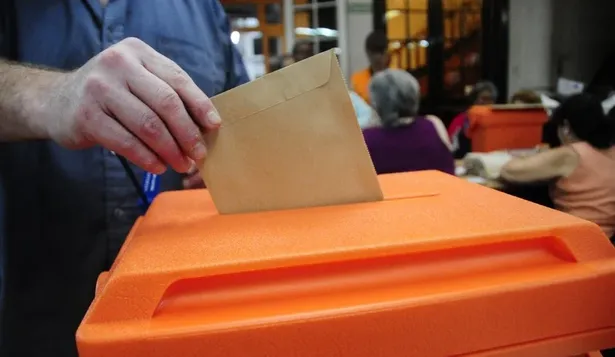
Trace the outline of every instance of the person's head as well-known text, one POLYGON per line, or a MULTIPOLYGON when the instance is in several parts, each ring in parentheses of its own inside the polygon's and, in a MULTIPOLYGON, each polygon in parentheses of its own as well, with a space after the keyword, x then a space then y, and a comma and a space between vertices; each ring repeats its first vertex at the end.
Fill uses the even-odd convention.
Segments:
POLYGON ((498 91, 496 86, 492 82, 486 81, 481 81, 476 84, 471 91, 469 97, 471 103, 475 105, 485 105, 494 104, 497 99, 498 95, 498 91))
POLYGON ((600 100, 596 97, 587 93, 583 93, 571 97, 564 101, 553 113, 551 120, 557 127, 559 139, 564 144, 568 144, 579 141, 583 141, 588 143, 598 149, 605 149, 610 147, 613 143, 613 136, 614 128, 612 120, 609 116, 605 114, 600 100))
POLYGON ((314 50, 313 43, 309 41, 305 40, 297 40, 294 45, 292 51, 292 58, 295 63, 308 58, 314 55, 314 50))
POLYGON ((282 68, 287 67, 296 62, 294 60, 292 56, 287 54, 282 57, 282 68))
POLYGON ((375 73, 387 69, 389 65, 388 46, 388 41, 387 37, 385 33, 381 31, 375 31, 370 33, 366 39, 365 46, 366 53, 368 58, 371 70, 375 73))
POLYGON ((411 74, 406 71, 397 69, 388 69, 379 72, 372 77, 369 87, 372 104, 380 118, 381 122, 384 127, 394 127, 402 125, 404 118, 412 117, 418 114, 420 99, 420 89, 419 82, 411 74))
POLYGON ((515 93, 512 98, 511 101, 512 104, 541 104, 541 100, 540 96, 533 91, 527 90, 522 90, 515 93))
POLYGON ((593 95, 597 98, 601 100, 605 100, 611 96, 613 95, 614 90, 612 86, 610 85, 599 85, 592 87, 588 88, 585 92, 593 95))

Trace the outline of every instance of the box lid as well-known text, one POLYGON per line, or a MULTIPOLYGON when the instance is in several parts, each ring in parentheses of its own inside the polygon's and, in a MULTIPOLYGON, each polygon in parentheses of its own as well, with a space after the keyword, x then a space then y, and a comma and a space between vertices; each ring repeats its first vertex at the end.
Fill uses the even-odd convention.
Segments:
POLYGON ((488 351, 504 352, 521 349, 526 357, 545 350, 578 354, 615 344, 615 308, 611 302, 615 292, 615 249, 595 224, 440 173, 421 172, 380 176, 385 200, 380 202, 234 215, 218 215, 206 190, 167 193, 160 196, 134 228, 109 274, 103 278, 96 297, 78 332, 78 345, 82 357, 128 354, 132 356, 196 356, 195 351, 208 350, 208 356, 375 356, 398 356, 400 349, 412 351, 411 356, 489 355, 488 351))

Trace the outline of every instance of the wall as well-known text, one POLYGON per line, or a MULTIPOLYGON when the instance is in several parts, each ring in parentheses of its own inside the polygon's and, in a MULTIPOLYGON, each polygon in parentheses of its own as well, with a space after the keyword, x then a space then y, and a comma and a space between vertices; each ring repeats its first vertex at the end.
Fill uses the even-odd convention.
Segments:
POLYGON ((369 66, 364 47, 365 40, 373 28, 373 16, 371 0, 349 0, 348 7, 348 30, 349 68, 351 73, 364 69, 369 66))
POLYGON ((511 96, 520 89, 536 89, 550 86, 552 82, 552 58, 551 54, 552 48, 552 42, 553 4, 563 0, 511 0, 508 19, 510 36, 509 43, 509 59, 508 92, 511 96))
POLYGON ((555 85, 558 75, 575 80, 589 83, 607 56, 615 51, 615 36, 612 35, 613 21, 612 15, 615 11, 615 0, 511 0, 509 16, 510 37, 509 74, 509 91, 511 95, 519 89, 551 88, 555 85))
POLYGON ((613 14, 615 10, 615 0, 555 0, 557 5, 554 9, 553 16, 554 20, 553 29, 553 50, 554 74, 558 66, 562 70, 562 76, 587 83, 591 81, 594 75, 608 55, 615 50, 615 37, 612 30, 614 25, 613 14))

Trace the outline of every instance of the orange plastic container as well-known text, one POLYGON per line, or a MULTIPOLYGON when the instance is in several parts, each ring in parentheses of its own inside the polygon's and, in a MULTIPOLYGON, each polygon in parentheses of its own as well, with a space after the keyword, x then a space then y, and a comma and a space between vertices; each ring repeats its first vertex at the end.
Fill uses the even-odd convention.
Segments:
POLYGON ((472 152, 487 152, 499 150, 531 148, 541 144, 543 125, 548 119, 548 115, 542 107, 498 106, 491 107, 487 106, 475 106, 469 110, 468 114, 470 122, 469 135, 472 141, 472 152))
POLYGON ((543 357, 576 356, 615 345, 615 249, 596 225, 442 173, 420 172, 379 177, 386 199, 380 202, 233 215, 218 215, 206 190, 165 193, 157 198, 148 213, 137 222, 111 271, 101 276, 96 297, 76 336, 81 357, 125 356, 136 357, 241 357, 245 356, 294 357, 504 356, 543 357))

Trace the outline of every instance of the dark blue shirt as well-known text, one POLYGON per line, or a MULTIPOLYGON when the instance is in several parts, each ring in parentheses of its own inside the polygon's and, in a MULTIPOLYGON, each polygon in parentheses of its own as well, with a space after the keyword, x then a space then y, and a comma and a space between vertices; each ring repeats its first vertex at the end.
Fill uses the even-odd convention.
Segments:
MULTIPOLYGON (((141 213, 136 192, 116 157, 100 147, 79 151, 70 151, 48 141, 0 144, 0 247, 2 256, 4 307, 1 322, 0 356, 75 356, 74 333, 93 296, 96 279, 101 271, 108 269, 135 220, 141 213)), ((127 37, 137 37, 180 65, 207 95, 212 96, 249 80, 239 55, 230 41, 228 21, 218 0, 111 0, 104 9, 97 0, 0 0, 0 56, 14 60, 69 70, 78 68, 98 53, 127 37)), ((162 176, 162 190, 181 189, 181 175, 170 172, 162 176)), ((139 179, 144 173, 134 168, 139 179)))

